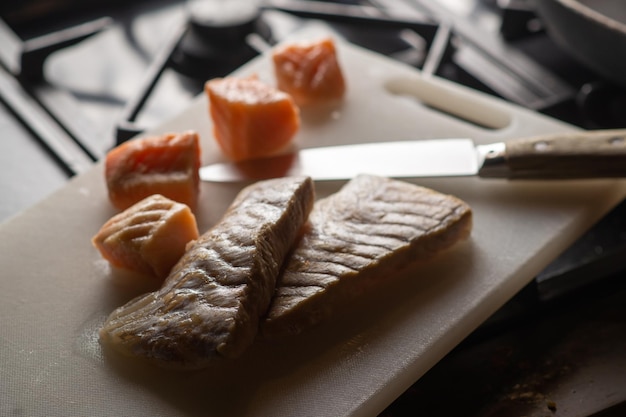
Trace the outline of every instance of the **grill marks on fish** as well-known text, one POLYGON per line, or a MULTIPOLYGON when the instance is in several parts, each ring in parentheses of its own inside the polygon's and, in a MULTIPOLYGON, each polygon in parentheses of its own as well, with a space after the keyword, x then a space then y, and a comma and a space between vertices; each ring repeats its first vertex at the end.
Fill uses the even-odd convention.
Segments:
POLYGON ((269 337, 290 333, 296 333, 327 318, 338 304, 346 301, 396 270, 422 260, 430 258, 468 236, 471 230, 472 214, 468 205, 457 198, 401 181, 367 175, 362 175, 352 180, 337 193, 325 199, 318 201, 309 218, 310 228, 296 246, 278 281, 273 300, 263 326, 263 333, 269 337))
POLYGON ((260 182, 243 189, 228 210, 222 220, 198 239, 173 268, 160 290, 138 297, 113 312, 101 330, 101 340, 115 349, 129 355, 143 357, 168 367, 199 368, 206 366, 217 357, 238 357, 251 344, 257 332, 260 318, 267 311, 280 267, 306 220, 314 201, 313 182, 308 178, 284 178, 260 182))

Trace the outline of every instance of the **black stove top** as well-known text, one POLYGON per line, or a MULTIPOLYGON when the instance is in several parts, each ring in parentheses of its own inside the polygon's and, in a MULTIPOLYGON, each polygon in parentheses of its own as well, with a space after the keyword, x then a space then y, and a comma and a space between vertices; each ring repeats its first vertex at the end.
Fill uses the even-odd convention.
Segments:
MULTIPOLYGON (((350 41, 393 57, 421 69, 486 92, 584 128, 621 127, 624 123, 621 110, 626 93, 580 65, 555 45, 545 33, 529 2, 524 0, 498 2, 487 0, 455 1, 393 0, 326 2, 299 0, 264 1, 260 12, 250 11, 231 23, 227 14, 203 21, 201 8, 193 7, 194 1, 166 0, 137 2, 131 7, 115 1, 79 2, 70 0, 46 2, 32 0, 24 2, 5 2, 0 11, 6 24, 0 26, 3 45, 1 56, 7 76, 19 76, 18 80, 88 154, 93 159, 98 159, 112 144, 112 135, 119 142, 179 111, 201 90, 203 80, 228 73, 253 57, 264 46, 275 42, 297 28, 302 19, 313 18, 325 20, 350 41)), ((242 4, 255 4, 248 1, 238 1, 242 4)))
MULTIPOLYGON (((626 119, 621 115, 626 105, 626 92, 578 63, 550 39, 529 0, 386 0, 321 2, 304 0, 276 0, 259 2, 258 9, 251 0, 229 0, 230 7, 240 6, 236 12, 211 6, 211 1, 154 0, 137 2, 56 0, 9 0, 0 5, 0 131, 9 149, 1 154, 0 186, 8 192, 0 205, 0 221, 12 217, 67 182, 71 176, 87 170, 114 145, 183 111, 202 89, 205 79, 225 75, 298 28, 308 19, 323 20, 352 42, 410 64, 424 72, 440 76, 586 129, 626 127, 626 119)), ((528 316, 549 299, 587 289, 592 281, 612 282, 626 267, 620 260, 626 249, 626 226, 622 220, 625 207, 619 206, 543 273, 486 326, 528 316)), ((431 372, 424 380, 431 381, 449 368, 457 356, 431 372)), ((405 415, 398 404, 408 403, 404 397, 384 414, 391 416, 405 415)), ((414 407, 424 393, 422 385, 408 393, 414 407)))

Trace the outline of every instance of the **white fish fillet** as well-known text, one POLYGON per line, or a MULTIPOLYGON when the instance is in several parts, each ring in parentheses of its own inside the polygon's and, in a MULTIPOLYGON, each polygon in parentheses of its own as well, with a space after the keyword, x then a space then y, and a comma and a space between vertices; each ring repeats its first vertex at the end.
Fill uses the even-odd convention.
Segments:
POLYGON ((202 368, 218 357, 236 358, 249 347, 257 333, 261 315, 266 313, 281 265, 305 222, 314 202, 314 187, 310 178, 283 178, 259 182, 248 187, 239 194, 220 222, 200 237, 173 268, 160 290, 139 297, 114 311, 101 329, 100 335, 102 343, 128 355, 142 357, 167 367, 184 368, 202 368))
POLYGON ((471 233, 472 213, 470 207, 460 199, 402 181, 362 174, 348 183, 337 193, 317 202, 309 217, 309 228, 291 254, 279 279, 269 311, 262 325, 263 336, 270 338, 300 332, 332 316, 336 307, 349 301, 382 279, 388 279, 395 271, 420 261, 427 260, 464 239, 471 233))

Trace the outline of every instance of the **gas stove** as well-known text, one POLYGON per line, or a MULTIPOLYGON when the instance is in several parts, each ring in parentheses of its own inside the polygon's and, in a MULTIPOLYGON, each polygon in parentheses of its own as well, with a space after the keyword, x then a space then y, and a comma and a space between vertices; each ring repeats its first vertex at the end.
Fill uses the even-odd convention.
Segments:
MULTIPOLYGON (((254 2, 250 0, 155 0, 127 3, 116 1, 3 1, 0 24, 0 125, 8 150, 2 153, 2 189, 8 191, 0 208, 0 219, 8 219, 64 185, 73 176, 90 169, 111 148, 185 110, 207 79, 226 75, 312 20, 322 21, 351 42, 419 68, 423 73, 436 75, 586 129, 626 127, 621 111, 626 103, 626 92, 578 63, 550 39, 529 0, 363 0, 328 2, 301 0, 274 0, 254 2)), ((475 334, 474 340, 422 379, 436 386, 443 373, 470 366, 460 360, 470 352, 479 354, 503 347, 502 323, 526 322, 538 311, 548 315, 546 305, 555 305, 554 300, 574 300, 590 288, 614 288, 614 278, 626 269, 621 257, 626 251, 626 226, 623 221, 625 208, 620 205, 536 278, 534 282, 475 334)), ((432 395, 419 382, 384 413, 389 416, 407 415, 420 409, 424 395, 432 395)), ((465 394, 447 391, 446 396, 465 398, 465 394)))
MULTIPOLYGON (((0 35, 5 129, 15 138, 18 130, 26 138, 15 142, 18 148, 30 146, 27 156, 41 169, 51 163, 46 170, 48 180, 37 184, 23 203, 29 205, 42 193, 63 183, 70 176, 85 170, 113 146, 185 109, 192 98, 199 93, 205 80, 228 73, 312 19, 325 21, 351 42, 393 57, 428 73, 443 77, 587 129, 621 127, 624 123, 620 110, 626 99, 626 93, 580 65, 555 45, 545 33, 528 0, 493 1, 487 0, 454 1, 392 0, 325 2, 300 0, 230 1, 230 10, 247 4, 245 12, 232 13, 221 7, 205 6, 221 2, 168 0, 137 2, 130 7, 120 2, 90 2, 88 6, 76 1, 31 2, 5 2, 1 10, 0 35)), ((20 177, 28 177, 27 163, 19 158, 5 157, 9 171, 20 177)), ((23 206, 6 204, 2 209, 4 217, 20 210, 23 206)))

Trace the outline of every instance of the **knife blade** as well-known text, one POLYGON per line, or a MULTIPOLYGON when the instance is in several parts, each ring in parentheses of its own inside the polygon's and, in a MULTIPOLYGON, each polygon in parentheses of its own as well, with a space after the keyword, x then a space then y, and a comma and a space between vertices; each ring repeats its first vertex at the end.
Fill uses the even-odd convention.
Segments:
POLYGON ((258 180, 286 176, 303 175, 310 176, 316 181, 349 179, 359 174, 371 174, 399 178, 476 176, 488 178, 529 179, 570 179, 626 177, 626 129, 562 133, 522 138, 484 145, 475 145, 474 140, 463 138, 416 140, 354 144, 302 149, 295 152, 264 158, 239 162, 218 163, 205 166, 200 169, 200 177, 203 181, 216 182, 237 182, 258 180))

